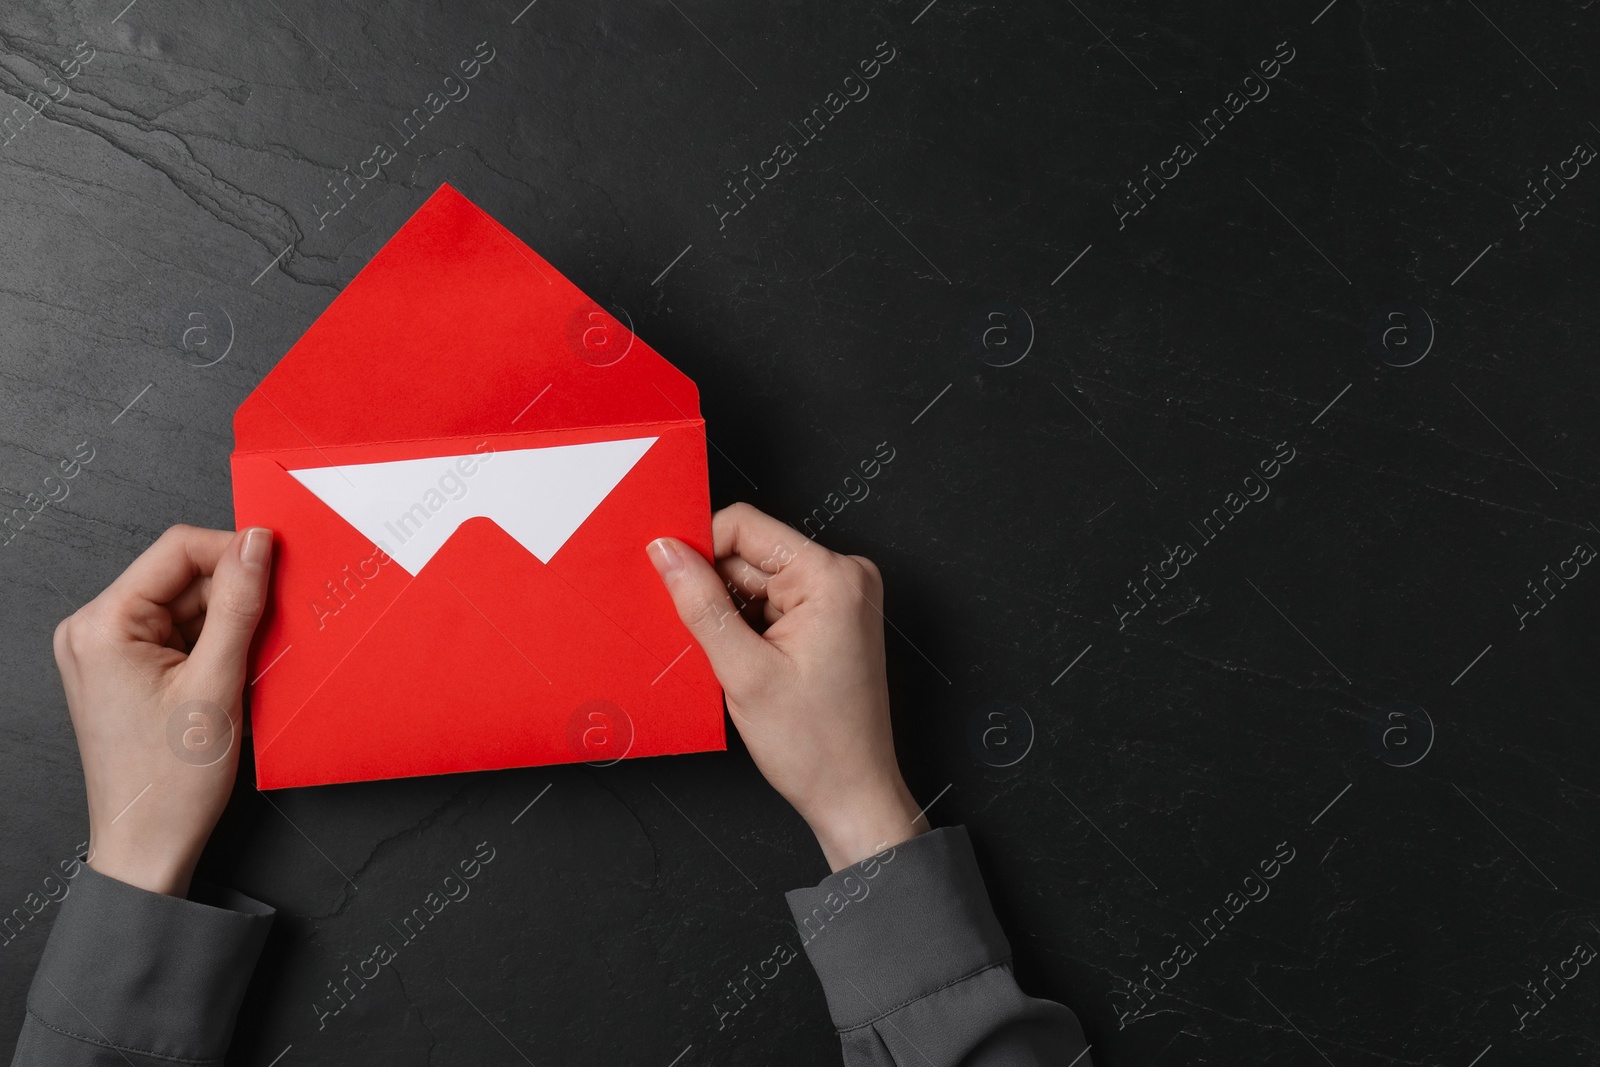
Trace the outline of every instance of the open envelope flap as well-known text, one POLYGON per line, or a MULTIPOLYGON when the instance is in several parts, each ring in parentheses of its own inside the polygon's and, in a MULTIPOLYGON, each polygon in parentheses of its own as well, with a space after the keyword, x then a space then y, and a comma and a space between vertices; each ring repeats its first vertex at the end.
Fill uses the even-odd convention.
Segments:
POLYGON ((699 419, 698 394, 692 382, 529 248, 448 184, 438 190, 357 275, 237 410, 234 423, 237 452, 252 452, 475 436, 699 419))
POLYGON ((478 517, 465 522, 445 550, 400 594, 321 686, 290 716, 256 725, 258 785, 262 788, 593 760, 614 755, 644 756, 723 748, 719 687, 698 647, 668 669, 490 521, 478 517), (414 680, 397 689, 392 685, 396 662, 412 665, 414 680))

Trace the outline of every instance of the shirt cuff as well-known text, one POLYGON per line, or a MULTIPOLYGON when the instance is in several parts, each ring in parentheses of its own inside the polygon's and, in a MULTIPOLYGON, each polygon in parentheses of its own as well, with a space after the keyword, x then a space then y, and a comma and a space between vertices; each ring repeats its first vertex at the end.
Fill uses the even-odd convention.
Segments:
POLYGON ((995 917, 964 826, 935 829, 829 876, 816 887, 791 891, 786 895, 808 956, 821 981, 836 1029, 843 1031, 870 1023, 956 982, 1010 960, 1011 948, 995 917))
POLYGON ((221 1062, 231 1041, 236 1016, 275 913, 273 908, 233 891, 196 883, 187 899, 149 892, 82 866, 62 902, 28 996, 28 1029, 41 1026, 52 1033, 39 1039, 57 1044, 69 1040, 155 1058, 197 1063, 221 1062))

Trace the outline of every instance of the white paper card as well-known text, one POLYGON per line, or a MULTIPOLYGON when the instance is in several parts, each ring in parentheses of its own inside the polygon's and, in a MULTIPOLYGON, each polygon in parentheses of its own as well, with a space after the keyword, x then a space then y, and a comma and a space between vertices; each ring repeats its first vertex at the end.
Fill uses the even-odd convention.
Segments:
POLYGON ((414 576, 465 520, 486 516, 546 564, 645 454, 658 438, 651 437, 518 450, 474 453, 409 460, 293 470, 288 473, 414 576))

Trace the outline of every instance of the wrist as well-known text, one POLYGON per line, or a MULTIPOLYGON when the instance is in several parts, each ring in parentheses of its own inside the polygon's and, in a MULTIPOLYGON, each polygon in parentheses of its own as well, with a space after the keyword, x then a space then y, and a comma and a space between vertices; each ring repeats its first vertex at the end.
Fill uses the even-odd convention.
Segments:
POLYGON ((871 796, 849 798, 834 810, 807 820, 832 871, 836 872, 910 839, 931 828, 898 773, 885 790, 871 796))
POLYGON ((162 853, 116 839, 96 842, 92 834, 86 864, 98 873, 149 892, 186 898, 198 858, 162 853))

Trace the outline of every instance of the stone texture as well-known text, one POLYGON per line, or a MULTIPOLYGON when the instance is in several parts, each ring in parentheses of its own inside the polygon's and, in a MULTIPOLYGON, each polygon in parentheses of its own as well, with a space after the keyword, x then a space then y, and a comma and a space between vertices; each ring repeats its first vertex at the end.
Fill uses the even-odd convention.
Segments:
MULTIPOLYGON (((1585 969, 1518 1030, 1519 989, 1600 936, 1594 650, 1600 579, 1583 570, 1535 617, 1528 583, 1596 540, 1595 215, 1600 176, 1552 180, 1536 215, 1526 184, 1596 144, 1587 4, 1089 4, 625 2, 203 4, 193 0, 73 0, 0 11, 0 104, 51 101, 0 148, 0 484, 11 508, 82 441, 95 455, 71 490, 3 547, 1 908, 15 907, 86 835, 80 771, 49 649, 50 630, 174 521, 230 526, 231 411, 393 230, 445 179, 492 212, 698 381, 709 426, 714 501, 748 500, 794 523, 843 499, 845 477, 886 441, 895 458, 820 534, 832 548, 871 555, 886 570, 896 724, 909 779, 937 822, 970 826, 1027 987, 1078 1011, 1100 1064, 1592 1064, 1600 1054, 1600 976, 1585 969), (494 58, 409 144, 393 128, 482 43, 494 58), (883 43, 895 55, 811 144, 794 128, 883 43), (1294 56, 1210 142, 1193 128, 1281 45, 1294 56), (1295 858, 1209 942, 1199 927, 1283 842, 1295 858), (1197 528, 1276 451, 1295 454, 1210 544, 1197 528), (1135 1022, 1115 992, 1172 957, 1175 940, 1194 954, 1135 1022), (382 142, 398 157, 336 215, 328 186, 382 142), (796 156, 734 216, 727 186, 788 140, 796 156), (1134 214, 1125 183, 1155 172, 1184 140, 1195 153, 1134 214), (1194 554, 1139 612, 1128 583, 1158 572, 1181 540, 1194 554)), ((730 754, 256 794, 248 760, 205 872, 282 909, 235 1042, 236 1063, 451 1063, 818 1064, 838 1056, 814 977, 792 968, 720 1030, 713 999, 792 930, 780 892, 824 873, 806 832, 733 741, 730 754), (450 905, 339 1015, 318 1019, 317 1000, 483 841, 495 851, 466 900, 450 905)), ((51 910, 0 949, 0 1035, 12 1039, 51 910)), ((381 375, 382 352, 351 353, 381 375)))

